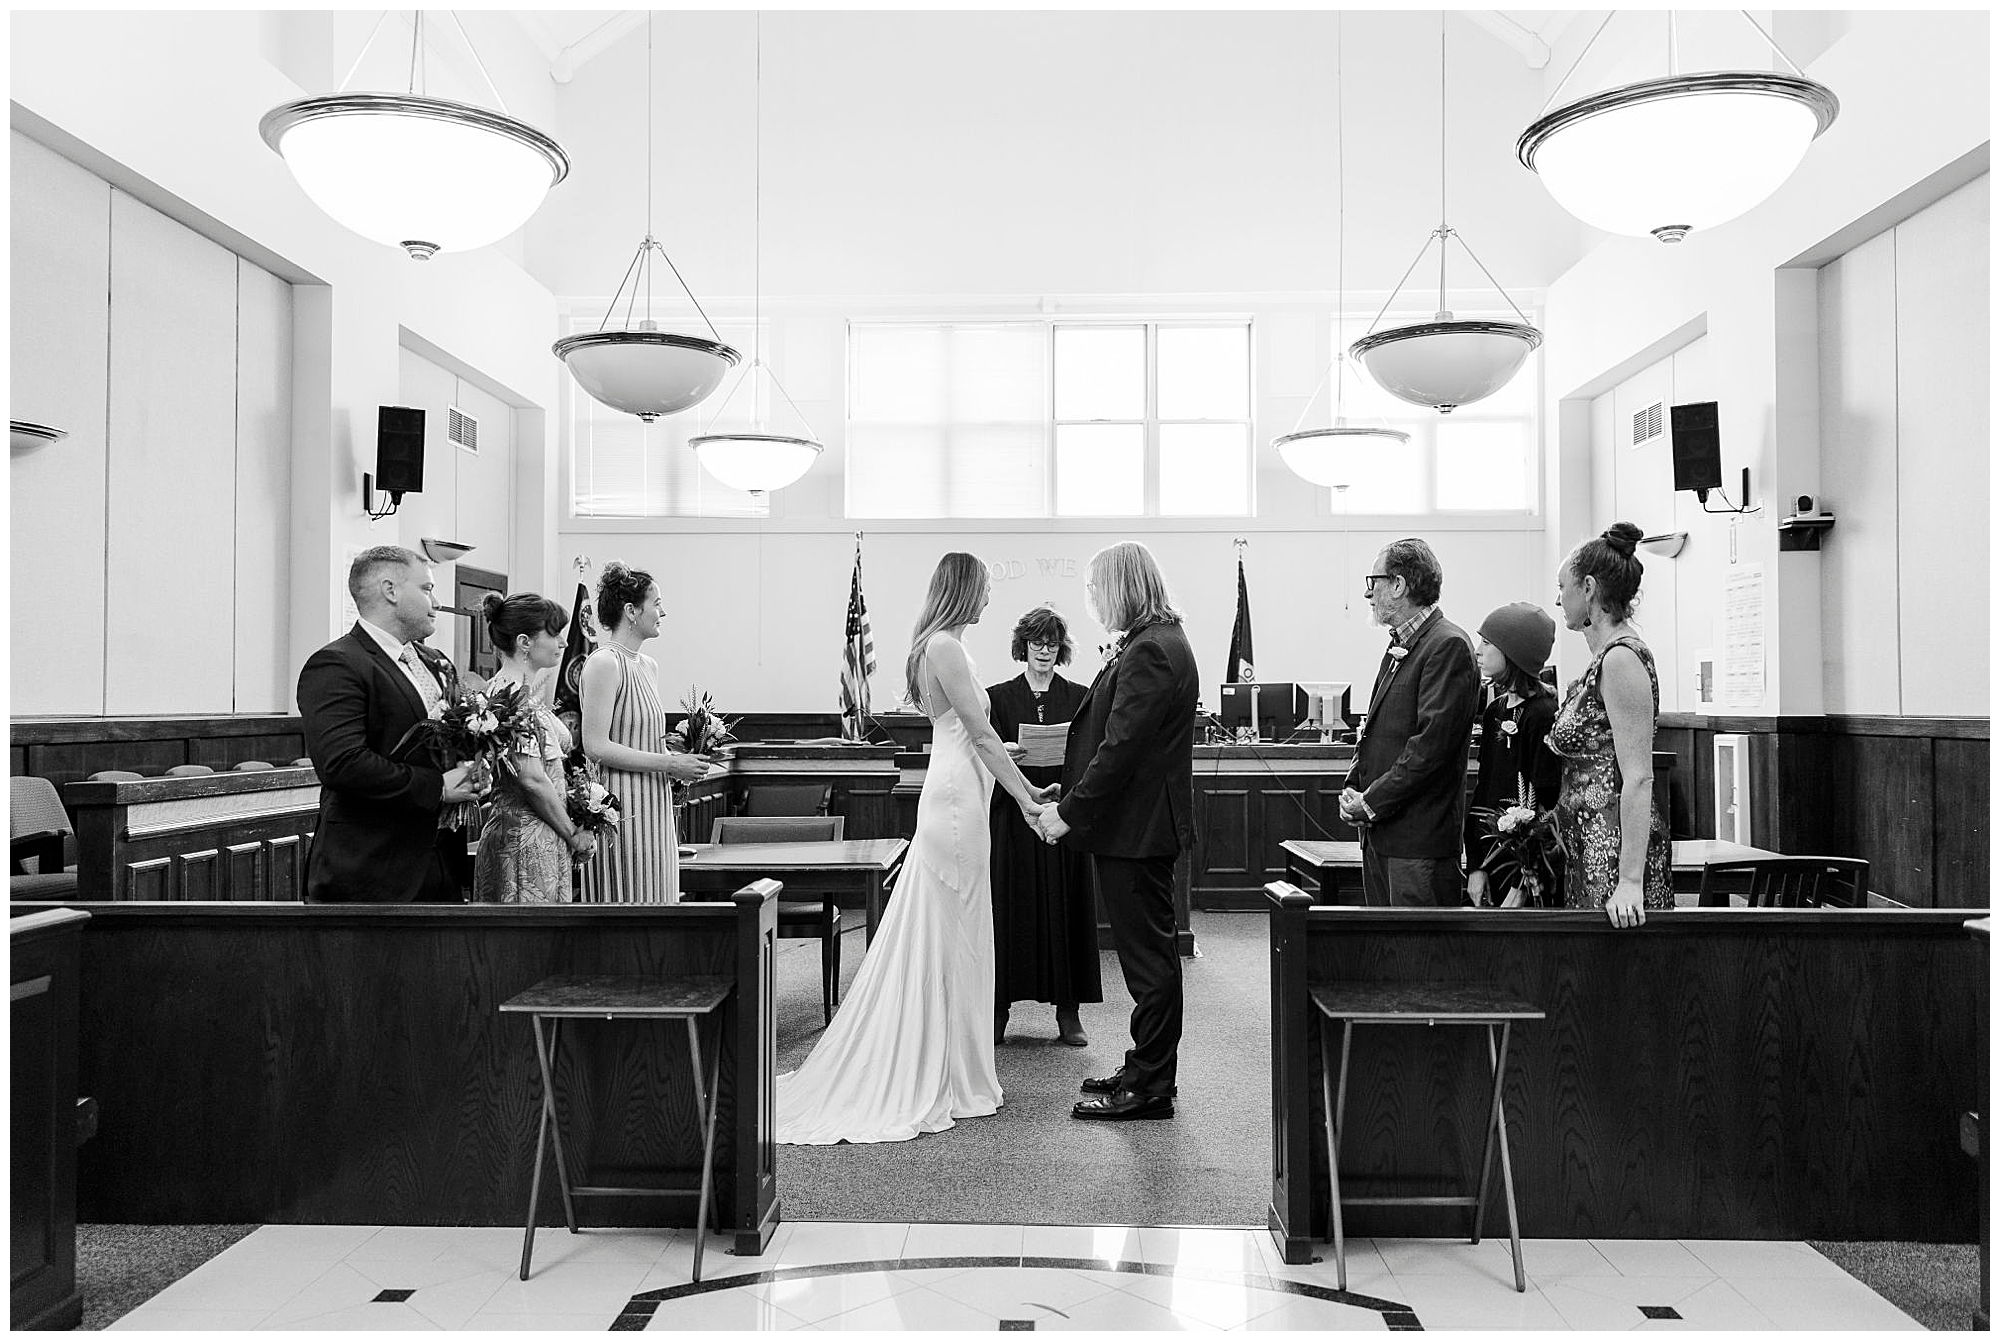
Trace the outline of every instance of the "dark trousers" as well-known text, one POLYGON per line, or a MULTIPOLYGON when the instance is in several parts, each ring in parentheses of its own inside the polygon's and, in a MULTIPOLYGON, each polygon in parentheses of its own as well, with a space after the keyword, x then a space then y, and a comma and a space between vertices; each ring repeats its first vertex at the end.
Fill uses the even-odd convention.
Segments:
POLYGON ((1362 870, 1364 902, 1372 906, 1457 907, 1461 905, 1463 881, 1456 858, 1427 858, 1383 856, 1364 835, 1362 842, 1362 870))
POLYGON ((1112 933, 1125 983, 1135 1003, 1130 1025, 1133 1043, 1120 1069, 1122 1087, 1142 1095, 1174 1095, 1177 1091, 1177 1051, 1183 1028, 1183 992, 1172 896, 1175 855, 1131 858, 1092 855, 1101 906, 1112 933))

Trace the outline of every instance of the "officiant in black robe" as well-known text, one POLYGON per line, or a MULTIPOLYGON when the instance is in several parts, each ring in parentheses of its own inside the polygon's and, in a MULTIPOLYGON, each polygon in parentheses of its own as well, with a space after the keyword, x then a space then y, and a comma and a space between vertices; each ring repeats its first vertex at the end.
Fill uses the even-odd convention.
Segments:
MULTIPOLYGON (((1060 1041, 1078 1047, 1089 1043, 1078 1016, 1078 1003, 1103 1001, 1091 867, 1088 855, 1065 844, 1048 844, 1023 820, 1018 805, 996 789, 990 815, 992 894, 996 964, 996 1043, 1003 1042, 1012 1001, 1031 1000, 1055 1005, 1060 1041)), ((1065 620, 1046 604, 1023 614, 1012 632, 1012 658, 1027 667, 1019 677, 989 687, 991 722, 1013 754, 1024 724, 1055 726, 1070 722, 1085 696, 1085 687, 1063 677, 1056 668, 1069 663, 1073 649, 1065 620)), ((1061 747, 1053 764, 1039 767, 1020 761, 1021 773, 1037 788, 1062 780, 1061 747)))

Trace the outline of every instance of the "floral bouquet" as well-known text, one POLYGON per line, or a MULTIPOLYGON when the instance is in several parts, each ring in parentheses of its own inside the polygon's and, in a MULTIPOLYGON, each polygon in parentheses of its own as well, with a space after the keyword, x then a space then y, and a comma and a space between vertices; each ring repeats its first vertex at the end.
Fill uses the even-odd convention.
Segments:
POLYGON ((1475 807, 1471 812, 1491 844, 1481 868, 1489 872, 1496 891, 1519 887, 1528 906, 1543 906, 1543 899, 1555 886, 1555 862, 1561 848, 1551 811, 1537 811, 1526 779, 1517 779, 1517 803, 1503 807, 1475 807))
POLYGON ((708 756, 724 745, 734 742, 733 726, 738 723, 725 720, 715 711, 710 693, 691 685, 681 704, 686 715, 682 723, 668 733, 667 742, 674 749, 691 754, 708 756))
POLYGON ((622 813, 620 801, 599 782, 596 764, 580 757, 566 765, 565 805, 568 816, 579 830, 595 834, 621 823, 622 813))
MULTIPOLYGON (((508 766, 507 757, 520 743, 534 738, 535 726, 534 711, 524 684, 508 683, 497 689, 463 689, 456 697, 440 699, 426 720, 413 726, 393 752, 399 756, 414 739, 421 739, 445 768, 470 764, 473 778, 508 766)), ((468 801, 446 806, 440 817, 440 827, 455 830, 476 829, 479 817, 478 802, 468 801)))

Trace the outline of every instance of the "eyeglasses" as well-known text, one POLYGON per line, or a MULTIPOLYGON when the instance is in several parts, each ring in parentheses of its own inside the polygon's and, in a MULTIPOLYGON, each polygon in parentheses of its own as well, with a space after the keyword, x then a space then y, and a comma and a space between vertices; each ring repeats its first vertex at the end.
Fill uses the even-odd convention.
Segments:
POLYGON ((1053 653, 1060 650, 1060 644, 1052 641, 1030 641, 1025 645, 1031 650, 1053 653))
POLYGON ((1372 593, 1373 585, 1378 582, 1393 580, 1394 575, 1381 573, 1364 574, 1364 594, 1372 593))

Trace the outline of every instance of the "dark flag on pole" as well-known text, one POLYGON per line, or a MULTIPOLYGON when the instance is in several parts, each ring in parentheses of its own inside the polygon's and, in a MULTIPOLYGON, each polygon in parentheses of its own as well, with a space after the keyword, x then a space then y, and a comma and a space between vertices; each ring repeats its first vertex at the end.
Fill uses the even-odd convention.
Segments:
POLYGON ((596 647, 597 633, 590 609, 587 586, 579 582, 568 627, 566 648, 558 668, 552 696, 552 711, 571 728, 573 737, 580 745, 580 687, 583 662, 596 647))
POLYGON ((1251 620, 1241 549, 1239 545, 1238 554, 1238 583, 1235 615, 1224 679, 1230 682, 1250 683, 1255 681, 1251 620))
POLYGON ((876 668, 871 630, 861 586, 861 558, 860 541, 858 537, 846 615, 842 668, 840 679, 840 699, 844 736, 850 740, 865 740, 867 719, 870 715, 870 677, 876 668))

